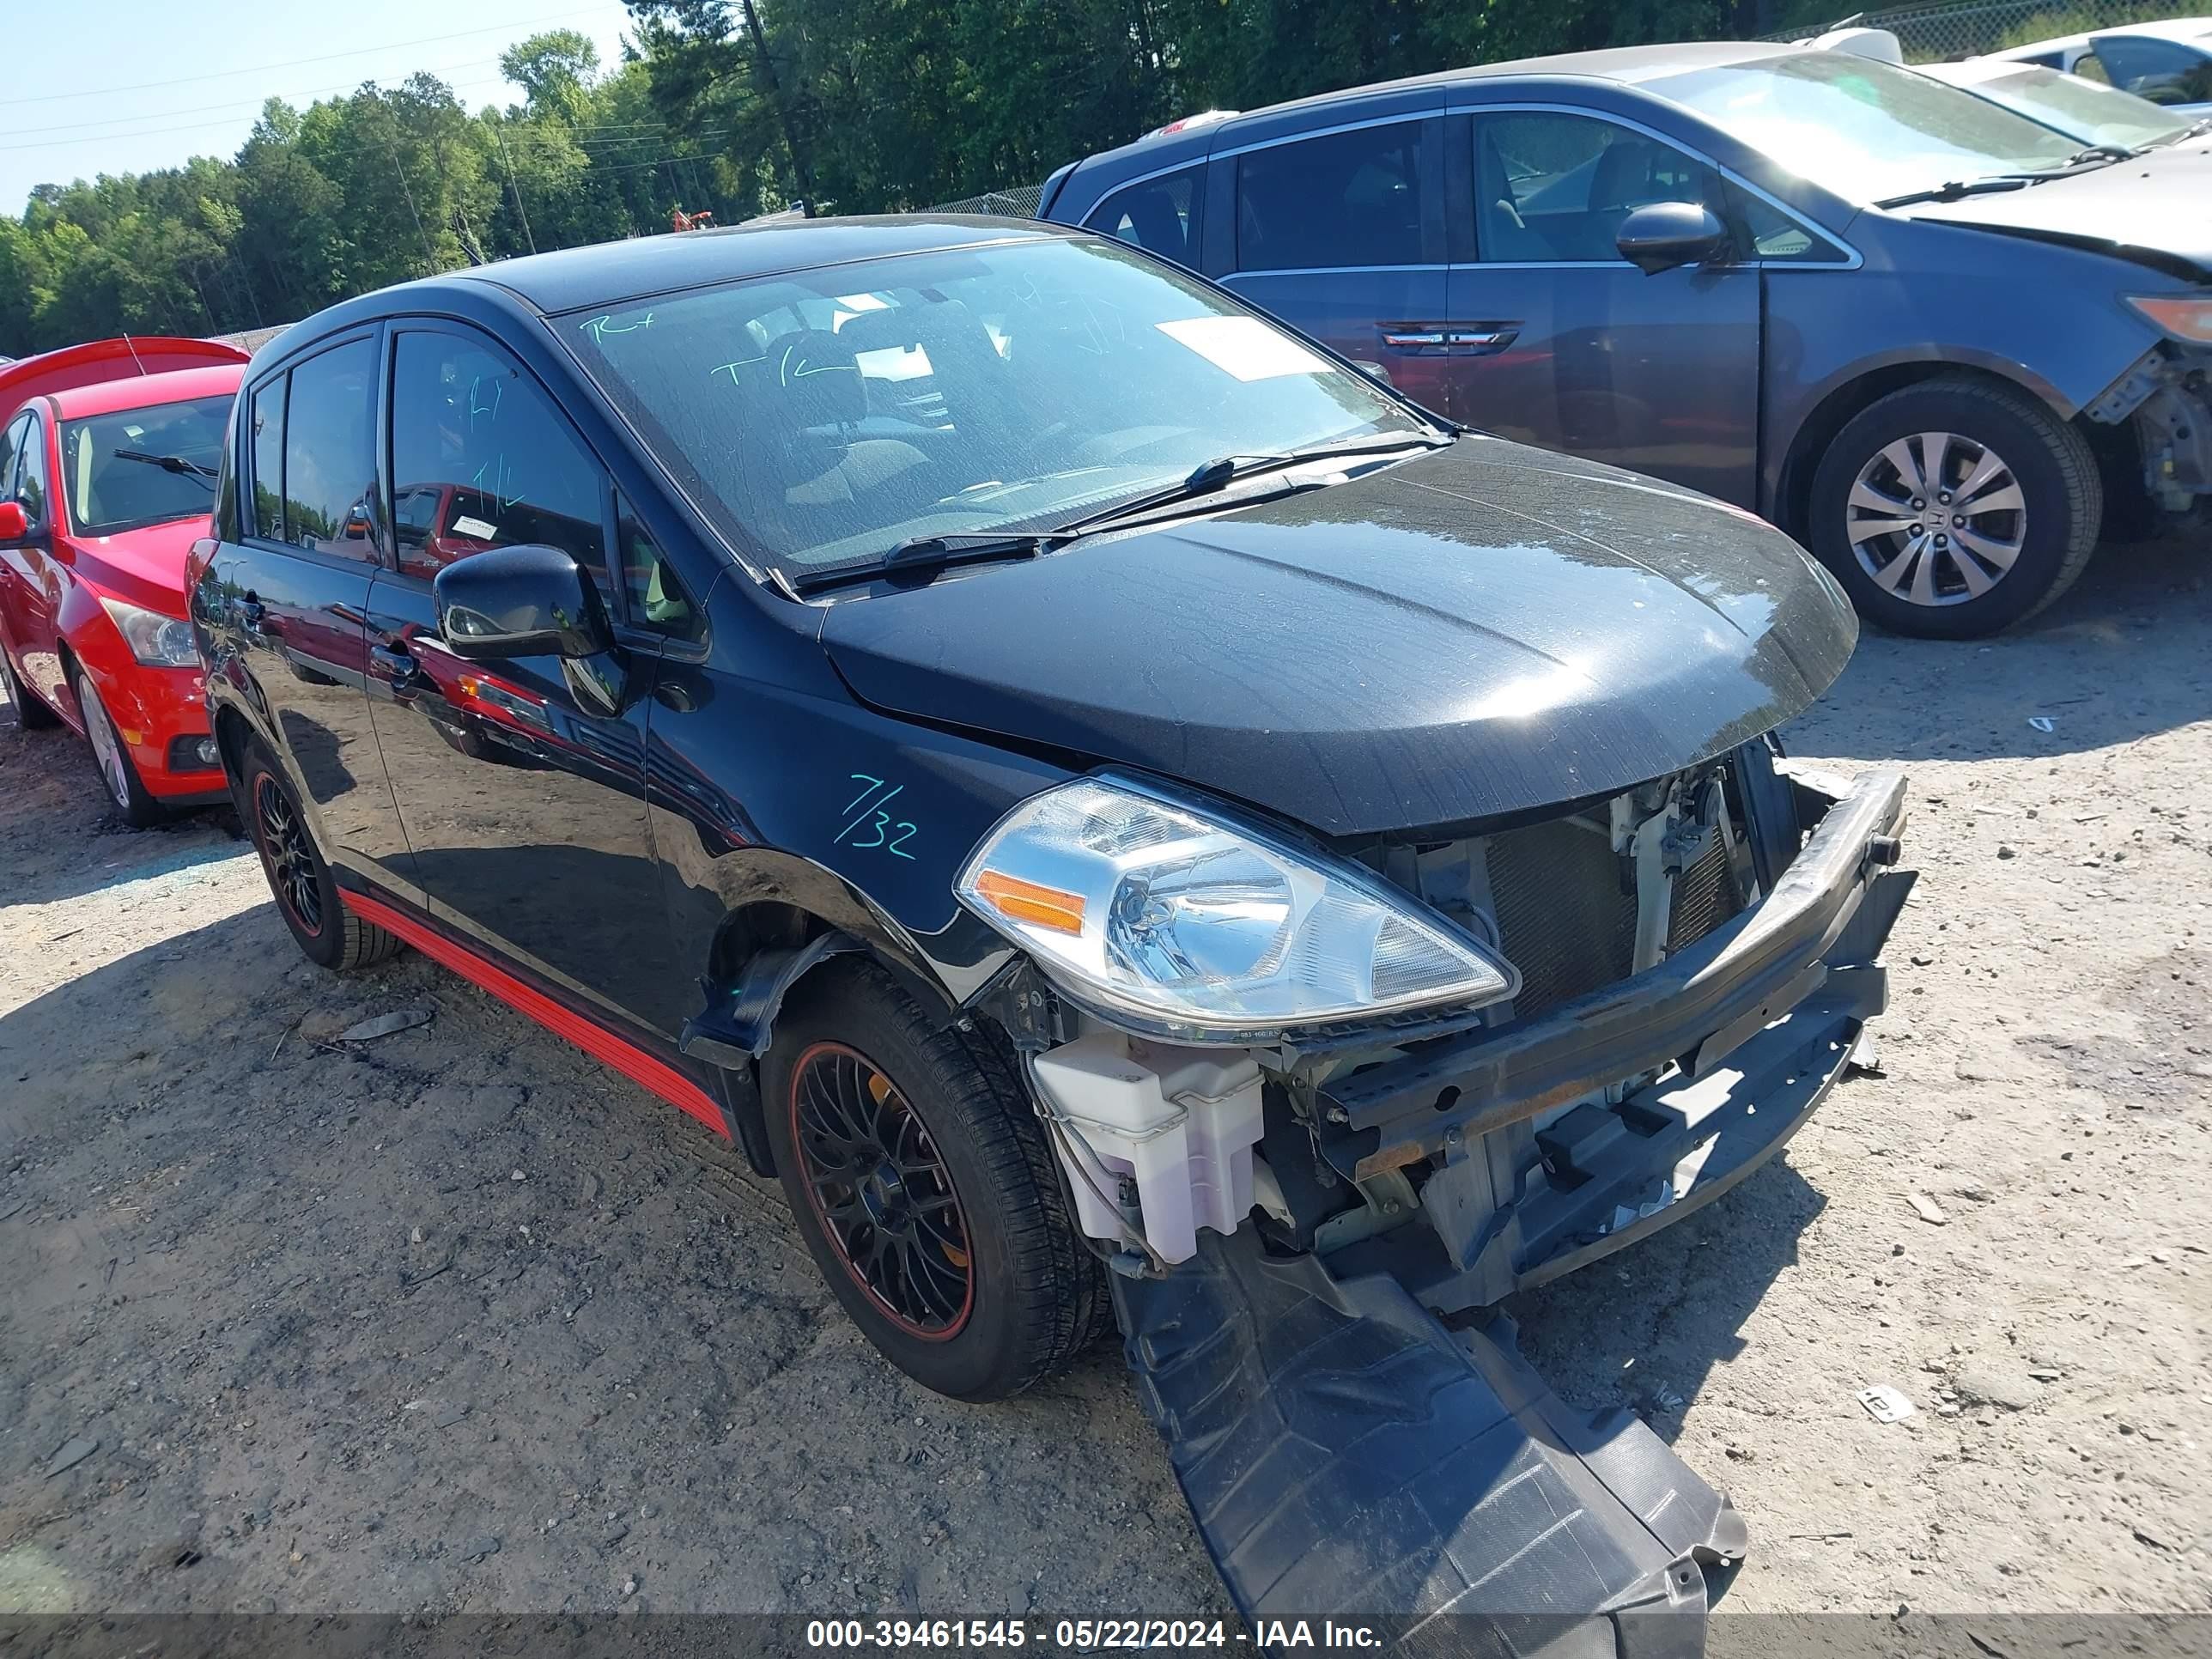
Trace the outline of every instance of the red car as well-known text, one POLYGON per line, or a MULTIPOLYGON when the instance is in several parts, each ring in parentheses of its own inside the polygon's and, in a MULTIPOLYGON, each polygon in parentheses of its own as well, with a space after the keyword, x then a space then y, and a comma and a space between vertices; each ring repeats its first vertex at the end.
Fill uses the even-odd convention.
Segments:
POLYGON ((194 541, 206 535, 227 422, 248 355, 218 342, 139 337, 92 343, 0 366, 0 408, 10 410, 0 429, 0 675, 26 728, 65 722, 87 738, 109 799, 134 828, 155 823, 171 808, 226 799, 221 762, 210 735, 202 674, 185 609, 185 564, 194 541))

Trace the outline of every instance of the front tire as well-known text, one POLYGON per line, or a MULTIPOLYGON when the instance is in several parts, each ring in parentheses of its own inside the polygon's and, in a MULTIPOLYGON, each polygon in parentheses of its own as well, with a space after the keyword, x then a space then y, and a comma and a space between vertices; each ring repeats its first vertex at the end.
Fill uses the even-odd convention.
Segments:
POLYGON ((125 744, 88 674, 80 666, 71 666, 70 681, 97 772, 107 799, 131 828, 146 830, 167 820, 167 811, 146 791, 125 744))
POLYGON ((399 939, 347 908, 292 788, 266 753, 257 745, 248 751, 237 796, 240 815, 259 854, 279 914, 303 953, 318 966, 346 972, 384 960, 399 949, 399 939))
POLYGON ((1847 590, 1861 615, 1897 633, 1959 640, 1987 636, 2025 620, 2056 600, 2078 578, 2094 550, 2102 517, 2102 486, 2094 455, 2080 433, 2025 394, 1975 380, 1949 376, 1911 386, 1877 399, 1844 427, 1818 465, 1810 490, 1808 544, 1847 590))
POLYGON ((935 1026, 885 973, 872 964, 843 961, 818 970, 782 1015, 763 1070, 763 1099, 775 1159, 803 1237, 838 1301, 879 1352, 927 1388, 961 1401, 982 1401, 1012 1396, 1066 1368, 1111 1320, 1102 1268, 1071 1228, 1048 1146, 1006 1057, 981 1036, 935 1026))
POLYGON ((4 644, 0 644, 0 684, 15 709, 19 727, 26 731, 50 729, 61 725, 60 717, 43 702, 27 690, 9 657, 4 644))

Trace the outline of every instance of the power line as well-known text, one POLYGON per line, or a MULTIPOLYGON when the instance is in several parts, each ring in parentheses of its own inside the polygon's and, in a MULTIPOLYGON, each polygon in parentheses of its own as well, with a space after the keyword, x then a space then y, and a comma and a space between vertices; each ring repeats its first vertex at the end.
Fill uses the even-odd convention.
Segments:
POLYGON ((9 103, 15 106, 152 89, 352 58, 372 53, 539 25, 587 15, 603 14, 611 9, 604 3, 568 11, 447 33, 356 47, 345 51, 293 59, 123 86, 105 86, 81 92, 9 98, 9 103))

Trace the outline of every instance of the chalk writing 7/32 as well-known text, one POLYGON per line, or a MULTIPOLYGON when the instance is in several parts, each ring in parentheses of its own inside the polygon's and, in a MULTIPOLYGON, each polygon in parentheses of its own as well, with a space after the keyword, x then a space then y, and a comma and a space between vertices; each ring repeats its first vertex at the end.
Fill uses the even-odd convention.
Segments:
POLYGON ((902 792, 903 785, 886 785, 885 781, 866 774, 848 774, 848 781, 860 783, 865 787, 846 804, 841 815, 846 821, 832 842, 844 842, 856 848, 879 848, 894 857, 912 860, 915 855, 902 848, 916 832, 917 826, 911 822, 894 819, 887 809, 890 802, 902 792))

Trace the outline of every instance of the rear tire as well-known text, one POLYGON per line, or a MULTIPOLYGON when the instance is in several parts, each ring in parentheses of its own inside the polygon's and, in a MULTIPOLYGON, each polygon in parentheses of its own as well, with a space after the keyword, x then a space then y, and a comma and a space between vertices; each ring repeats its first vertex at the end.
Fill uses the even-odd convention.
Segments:
POLYGON ((401 942, 392 934, 366 921, 345 906, 295 793, 265 751, 257 745, 247 750, 238 795, 238 811, 260 856, 279 914, 305 956, 318 966, 346 972, 385 960, 397 951, 401 942))
POLYGON ((1003 1053, 981 1036, 934 1025, 882 969, 848 960, 817 971, 777 1022, 775 1043, 763 1066, 763 1097, 771 1146, 801 1234, 838 1301, 878 1352, 927 1389, 966 1401, 1012 1396, 1064 1370, 1112 1321, 1101 1265, 1073 1230, 1042 1127, 1003 1053))
POLYGON ((2024 393, 1966 377, 1945 377, 1905 387, 1878 399, 1845 425, 1819 462, 1809 494, 1808 544, 1846 589, 1861 615, 1894 632, 1924 637, 1962 639, 1990 635, 2030 617, 2059 598, 2079 576, 2094 550, 2102 518, 2102 484, 2095 457, 2081 434, 2024 393))
POLYGON ((169 815, 166 808, 146 791, 126 746, 106 711, 89 676, 81 666, 70 666, 70 679, 96 771, 106 799, 131 829, 148 829, 166 821, 169 815))
POLYGON ((46 703, 27 691, 8 656, 4 645, 0 645, 0 683, 15 710, 19 727, 26 731, 51 729, 61 724, 60 717, 46 703))

